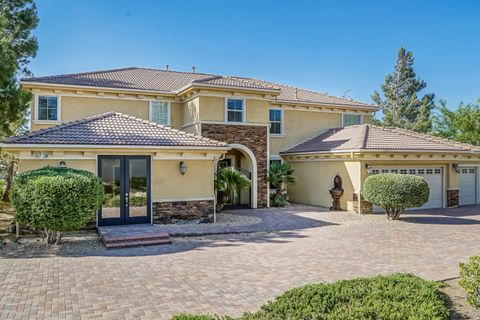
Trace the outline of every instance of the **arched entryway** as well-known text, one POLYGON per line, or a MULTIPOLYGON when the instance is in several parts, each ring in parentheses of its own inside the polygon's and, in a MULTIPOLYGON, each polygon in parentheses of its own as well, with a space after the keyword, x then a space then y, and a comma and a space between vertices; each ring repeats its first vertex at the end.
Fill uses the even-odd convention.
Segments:
POLYGON ((257 208, 257 161, 252 151, 246 146, 239 144, 230 144, 231 150, 229 150, 223 159, 218 162, 218 168, 230 166, 234 167, 246 175, 251 181, 251 187, 240 192, 238 198, 234 200, 234 207, 257 208))

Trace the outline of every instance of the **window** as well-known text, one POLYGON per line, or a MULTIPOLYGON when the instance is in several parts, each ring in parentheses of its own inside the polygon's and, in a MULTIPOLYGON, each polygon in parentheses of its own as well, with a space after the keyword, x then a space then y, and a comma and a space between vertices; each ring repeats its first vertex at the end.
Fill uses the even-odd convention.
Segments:
POLYGON ((407 174, 407 169, 401 169, 400 172, 400 174, 407 174))
POLYGON ((414 169, 409 169, 409 174, 415 175, 416 174, 416 170, 414 169))
POLYGON ((279 134, 277 135, 283 134, 283 111, 279 109, 271 109, 269 110, 270 130, 270 134, 279 134))
POLYGON ((244 122, 244 101, 241 99, 227 99, 227 122, 244 122))
POLYGON ((475 169, 474 168, 470 168, 469 171, 469 173, 474 174, 475 174, 475 169))
POLYGON ((48 121, 59 121, 59 97, 55 96, 38 96, 37 101, 37 120, 48 121))
POLYGON ((380 171, 377 169, 373 169, 372 171, 372 175, 379 174, 380 171))
POLYGON ((433 174, 433 170, 431 169, 426 169, 426 174, 428 175, 429 174, 433 174))
POLYGON ((441 174, 441 169, 435 169, 434 173, 435 171, 435 174, 441 174))
POLYGON ((426 172, 425 171, 424 169, 418 169, 417 173, 418 171, 418 174, 422 175, 426 172))
POLYGON ((354 114, 343 114, 342 121, 343 127, 362 124, 363 120, 362 115, 354 114))
MULTIPOLYGON (((276 159, 272 160, 270 160, 270 166, 271 168, 272 164, 277 163, 282 163, 282 160, 276 159)), ((270 182, 270 191, 273 191, 271 190, 275 191, 276 189, 270 182)))
POLYGON ((150 103, 150 121, 160 124, 165 125, 170 125, 170 107, 168 102, 152 101, 150 103))

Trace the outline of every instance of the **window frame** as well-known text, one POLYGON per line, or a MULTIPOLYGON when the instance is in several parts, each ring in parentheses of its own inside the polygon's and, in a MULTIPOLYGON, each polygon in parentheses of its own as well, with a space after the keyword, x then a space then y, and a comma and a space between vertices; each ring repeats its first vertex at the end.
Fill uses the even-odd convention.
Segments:
POLYGON ((41 124, 43 123, 47 124, 52 123, 60 123, 61 121, 61 97, 60 95, 50 94, 36 94, 35 97, 35 115, 34 122, 37 123, 41 124), (39 118, 39 101, 40 97, 53 98, 57 98, 57 120, 44 120, 39 118))
POLYGON ((169 101, 159 100, 152 100, 150 101, 149 102, 149 121, 157 124, 167 126, 171 126, 171 104, 169 101), (167 105, 167 124, 163 124, 154 122, 152 119, 152 107, 153 103, 166 103, 167 105))
POLYGON ((364 124, 364 119, 363 114, 353 113, 349 112, 351 113, 343 112, 342 115, 342 128, 346 127, 345 126, 345 121, 344 116, 347 115, 352 115, 359 116, 361 121, 360 122, 360 123, 356 125, 360 125, 364 124))
MULTIPOLYGON (((274 107, 270 107, 269 110, 269 135, 275 137, 283 137, 284 135, 284 125, 285 121, 284 116, 284 111, 282 108, 274 107), (280 111, 281 118, 280 125, 280 133, 271 133, 270 130, 272 121, 270 119, 270 110, 276 110, 280 111)), ((279 123, 278 121, 274 121, 275 123, 279 123)))
MULTIPOLYGON (((224 106, 224 122, 227 123, 246 123, 246 100, 245 98, 235 97, 225 97, 224 106), (242 120, 241 122, 237 121, 228 121, 228 111, 229 113, 228 105, 228 101, 231 100, 241 100, 242 102, 242 120)), ((231 111, 234 112, 240 112, 237 110, 238 111, 233 110, 231 111)))

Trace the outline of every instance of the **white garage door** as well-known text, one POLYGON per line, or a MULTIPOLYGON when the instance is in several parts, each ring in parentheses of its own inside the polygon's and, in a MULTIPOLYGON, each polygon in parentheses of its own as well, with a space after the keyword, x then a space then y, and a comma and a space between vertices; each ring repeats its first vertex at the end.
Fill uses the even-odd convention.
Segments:
POLYGON ((470 205, 476 203, 476 168, 461 168, 460 175, 460 205, 470 205))
POLYGON ((443 207, 443 172, 442 168, 432 167, 428 168, 408 167, 386 167, 384 168, 373 168, 372 174, 387 173, 410 174, 421 176, 425 179, 428 184, 430 188, 430 194, 428 202, 424 206, 414 209, 426 209, 439 208, 443 207))

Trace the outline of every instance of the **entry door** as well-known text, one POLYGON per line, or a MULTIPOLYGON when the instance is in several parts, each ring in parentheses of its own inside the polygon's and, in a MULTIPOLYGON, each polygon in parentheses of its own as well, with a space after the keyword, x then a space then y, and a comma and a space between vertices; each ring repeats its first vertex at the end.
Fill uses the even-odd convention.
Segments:
POLYGON ((461 168, 460 177, 460 205, 469 205, 476 204, 476 168, 461 168))
POLYGON ((129 224, 142 223, 151 223, 150 190, 151 190, 150 173, 150 157, 144 156, 99 156, 98 165, 98 173, 103 182, 105 194, 104 201, 98 215, 98 226, 129 224))

